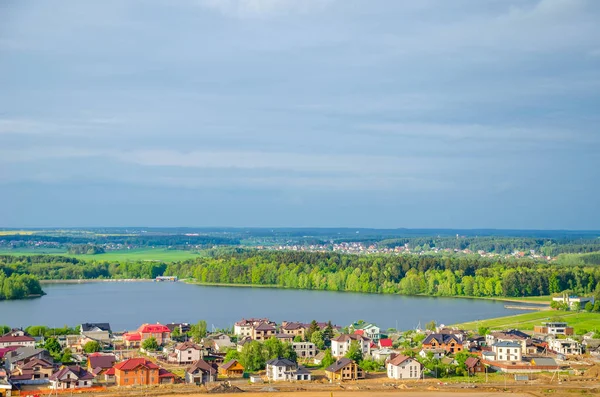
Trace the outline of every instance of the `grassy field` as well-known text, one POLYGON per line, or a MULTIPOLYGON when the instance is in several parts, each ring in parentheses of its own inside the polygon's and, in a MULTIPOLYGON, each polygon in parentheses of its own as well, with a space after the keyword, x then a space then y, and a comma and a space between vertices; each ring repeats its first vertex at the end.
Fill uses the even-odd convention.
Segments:
POLYGON ((78 258, 83 260, 132 261, 151 261, 172 262, 194 258, 199 256, 198 252, 183 250, 170 250, 162 248, 146 248, 144 249, 126 250, 110 251, 106 253, 93 255, 75 255, 69 254, 64 250, 53 249, 11 250, 0 250, 0 254, 21 255, 33 255, 42 254, 59 255, 78 258))
POLYGON ((595 330, 600 330, 600 313, 574 312, 550 310, 546 311, 541 311, 529 312, 524 314, 490 319, 465 323, 455 325, 468 330, 476 330, 480 327, 488 327, 491 329, 507 329, 516 328, 524 330, 533 330, 534 325, 539 325, 543 322, 551 321, 556 318, 566 321, 569 325, 574 327, 576 331, 582 329, 590 331, 595 330))

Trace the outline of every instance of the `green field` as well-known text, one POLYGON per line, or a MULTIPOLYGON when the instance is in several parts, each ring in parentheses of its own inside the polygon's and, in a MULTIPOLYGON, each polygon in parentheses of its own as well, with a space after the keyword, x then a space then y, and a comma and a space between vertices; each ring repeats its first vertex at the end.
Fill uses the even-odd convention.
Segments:
POLYGON ((490 319, 454 325, 469 330, 476 330, 480 327, 487 327, 491 329, 507 329, 516 328, 524 330, 533 330, 534 325, 539 325, 543 322, 551 321, 559 318, 565 321, 576 330, 584 329, 589 331, 596 330, 600 330, 600 313, 575 312, 549 310, 530 312, 524 314, 490 319))
POLYGON ((45 254, 66 256, 84 260, 109 261, 149 261, 172 262, 190 259, 200 256, 197 251, 179 250, 172 250, 161 248, 146 248, 142 249, 110 251, 106 253, 93 255, 76 255, 68 254, 65 250, 53 249, 10 250, 0 250, 0 254, 21 255, 28 255, 45 254))

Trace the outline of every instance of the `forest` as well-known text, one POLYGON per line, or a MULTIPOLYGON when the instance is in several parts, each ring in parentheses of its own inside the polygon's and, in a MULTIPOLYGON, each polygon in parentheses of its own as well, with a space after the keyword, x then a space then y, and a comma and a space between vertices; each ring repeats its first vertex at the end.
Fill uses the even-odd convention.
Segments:
POLYGON ((10 278, 28 274, 41 279, 95 279, 154 278, 160 275, 168 275, 203 283, 213 283, 275 286, 280 288, 437 296, 510 297, 543 296, 568 290, 581 294, 600 293, 600 267, 595 265, 561 265, 556 263, 538 262, 526 259, 493 259, 476 256, 402 255, 355 255, 331 253, 284 251, 220 250, 212 255, 168 264, 156 262, 127 262, 84 260, 58 256, 39 255, 33 256, 0 256, 0 271, 10 278))
POLYGON ((4 300, 21 299, 29 297, 33 295, 42 295, 44 294, 37 278, 27 274, 21 274, 15 273, 8 276, 2 271, 0 269, 0 300, 4 300))

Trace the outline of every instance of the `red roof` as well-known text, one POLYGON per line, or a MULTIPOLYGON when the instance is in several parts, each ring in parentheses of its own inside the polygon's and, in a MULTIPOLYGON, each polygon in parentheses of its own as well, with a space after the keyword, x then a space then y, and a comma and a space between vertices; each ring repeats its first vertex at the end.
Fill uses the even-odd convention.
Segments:
POLYGON ((162 368, 160 368, 159 371, 159 378, 175 378, 175 375, 172 373, 162 368))
POLYGON ((115 368, 113 367, 109 369, 105 372, 105 375, 114 376, 115 374, 115 368))
POLYGON ((393 347, 393 342, 391 339, 387 338, 383 339, 380 339, 379 342, 379 346, 383 348, 384 347, 393 347))
POLYGON ((141 341, 141 334, 136 332, 132 333, 126 333, 123 335, 123 339, 127 341, 141 341))
POLYGON ((159 369, 160 367, 151 361, 144 358, 133 358, 121 362, 115 365, 113 368, 125 371, 129 371, 141 366, 145 367, 149 369, 159 369))
POLYGON ((354 334, 363 335, 364 335, 364 330, 362 330, 358 329, 360 330, 356 330, 355 329, 354 334))
POLYGON ((137 331, 143 333, 170 333, 171 332, 169 328, 164 325, 158 323, 156 324, 144 324, 139 327, 137 331))
POLYGON ((0 343, 5 343, 24 342, 35 342, 35 339, 29 336, 18 336, 6 335, 0 337, 0 343))

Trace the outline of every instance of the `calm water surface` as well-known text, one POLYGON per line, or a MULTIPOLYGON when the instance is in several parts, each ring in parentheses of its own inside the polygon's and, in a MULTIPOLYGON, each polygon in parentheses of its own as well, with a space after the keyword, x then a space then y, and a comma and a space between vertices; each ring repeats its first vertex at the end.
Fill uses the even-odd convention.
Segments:
POLYGON ((0 323, 18 327, 38 324, 52 326, 75 325, 84 322, 109 322, 115 331, 133 329, 145 322, 195 322, 203 318, 210 326, 221 327, 230 326, 243 317, 267 317, 278 322, 283 320, 308 322, 314 319, 321 321, 330 320, 336 324, 344 326, 361 319, 378 324, 381 328, 396 327, 403 329, 415 328, 419 323, 423 328, 427 322, 434 320, 438 323, 449 324, 523 313, 519 310, 505 309, 503 302, 485 300, 362 294, 321 291, 199 286, 182 283, 126 282, 96 282, 77 284, 45 284, 43 288, 47 294, 41 298, 15 301, 0 301, 0 323))

